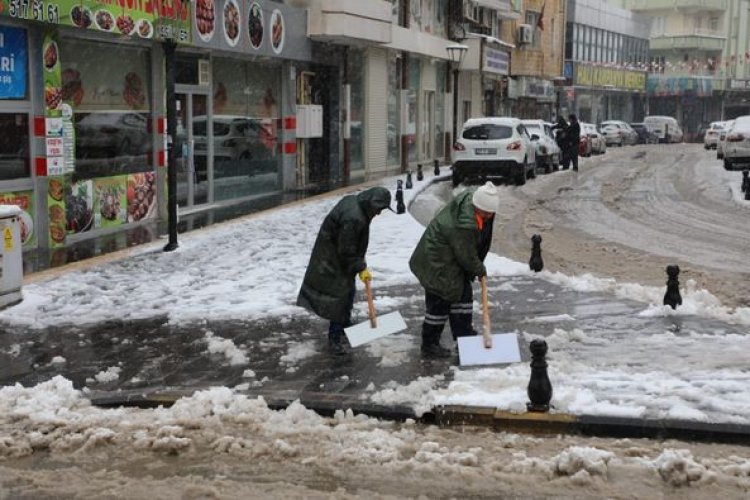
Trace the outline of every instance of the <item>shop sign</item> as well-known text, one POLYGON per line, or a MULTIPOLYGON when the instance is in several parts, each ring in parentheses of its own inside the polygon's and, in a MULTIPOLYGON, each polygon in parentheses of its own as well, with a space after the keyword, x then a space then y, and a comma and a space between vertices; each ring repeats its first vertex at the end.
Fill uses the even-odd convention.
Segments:
POLYGON ((494 49, 484 46, 484 54, 483 71, 503 75, 508 75, 509 65, 509 56, 508 52, 501 50, 494 49))
POLYGON ((540 100, 554 100, 554 88, 552 82, 549 81, 531 77, 519 77, 519 97, 528 97, 540 100))
POLYGON ((120 35, 149 39, 153 38, 175 40, 182 43, 190 43, 190 14, 191 2, 187 0, 98 0, 0 0, 0 17, 5 16, 13 18, 79 28, 120 35))
POLYGON ((22 211, 20 219, 20 229, 21 241, 24 248, 35 247, 37 242, 35 227, 35 212, 34 195, 33 191, 23 191, 19 192, 10 192, 0 193, 0 205, 14 205, 19 207, 22 211))
POLYGON ((647 88, 649 96, 685 96, 706 97, 712 95, 713 87, 713 80, 709 78, 683 77, 666 77, 659 75, 651 75, 648 77, 647 88))
POLYGON ((311 43, 306 35, 307 29, 305 11, 268 0, 196 0, 193 15, 193 45, 270 57, 279 56, 290 59, 311 60, 311 43))
POLYGON ((47 207, 48 215, 49 239, 51 248, 56 248, 64 246, 66 238, 66 210, 65 199, 66 185, 69 184, 69 179, 62 176, 48 176, 48 183, 47 207))
POLYGON ((731 79, 729 89, 732 90, 750 90, 750 80, 745 80, 731 79))
POLYGON ((0 99, 25 99, 27 91, 27 75, 28 61, 27 38, 25 29, 6 26, 0 26, 0 99))
POLYGON ((642 91, 646 89, 646 73, 644 72, 602 67, 582 64, 576 64, 574 83, 579 86, 596 87, 612 86, 616 89, 642 91))

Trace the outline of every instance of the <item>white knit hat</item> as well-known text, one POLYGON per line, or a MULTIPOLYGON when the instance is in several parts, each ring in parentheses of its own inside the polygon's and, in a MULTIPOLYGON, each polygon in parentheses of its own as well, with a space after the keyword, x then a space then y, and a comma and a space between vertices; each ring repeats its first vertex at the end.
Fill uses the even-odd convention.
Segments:
POLYGON ((496 187, 493 183, 488 181, 474 192, 472 199, 473 205, 477 208, 484 211, 493 213, 497 212, 498 206, 498 191, 496 187))

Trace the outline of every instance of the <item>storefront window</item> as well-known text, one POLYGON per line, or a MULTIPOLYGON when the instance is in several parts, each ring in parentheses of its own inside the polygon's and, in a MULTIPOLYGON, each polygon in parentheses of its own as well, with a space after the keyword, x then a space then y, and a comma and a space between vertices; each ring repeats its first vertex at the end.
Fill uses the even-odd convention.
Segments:
POLYGON ((0 113, 0 180, 8 180, 26 177, 30 177, 29 150, 29 138, 28 117, 26 114, 12 113, 0 113))
POLYGON ((60 58, 62 66, 62 99, 73 108, 76 134, 76 177, 87 178, 142 172, 152 169, 152 132, 150 110, 151 95, 150 60, 148 50, 101 43, 64 40, 60 45, 60 58))
POLYGON ((408 161, 417 161, 417 134, 418 92, 420 87, 421 65, 419 58, 410 58, 408 66, 409 68, 409 81, 407 110, 408 114, 407 130, 406 132, 408 144, 408 161))
POLYGON ((351 86, 351 108, 350 112, 351 126, 350 155, 350 167, 351 171, 360 170, 364 169, 363 153, 364 125, 364 69, 363 62, 364 58, 361 52, 355 51, 350 51, 348 60, 349 62, 349 78, 351 86))
MULTIPOLYGON (((280 150, 278 123, 281 116, 281 68, 275 65, 258 63, 246 63, 233 59, 215 59, 213 63, 214 89, 213 106, 214 182, 214 199, 218 201, 239 198, 279 190, 282 154, 280 150)), ((195 115, 193 119, 195 136, 206 136, 207 116, 195 115)))
POLYGON ((400 99, 401 93, 401 67, 396 53, 391 53, 389 57, 388 66, 388 109, 386 134, 388 153, 388 165, 398 165, 400 161, 400 157, 401 113, 400 99))

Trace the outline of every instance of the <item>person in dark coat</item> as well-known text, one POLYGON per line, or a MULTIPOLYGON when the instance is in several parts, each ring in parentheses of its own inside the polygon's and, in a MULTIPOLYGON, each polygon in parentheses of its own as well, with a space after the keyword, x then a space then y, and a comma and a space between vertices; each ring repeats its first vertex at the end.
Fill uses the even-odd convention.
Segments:
POLYGON ((580 139, 581 130, 580 125, 575 114, 571 114, 569 117, 569 125, 566 131, 566 138, 568 142, 568 158, 571 163, 572 161, 573 170, 578 171, 578 159, 580 139))
POLYGON ((474 191, 466 191, 460 194, 438 213, 427 227, 410 259, 410 268, 425 290, 426 313, 422 328, 422 354, 426 357, 442 358, 451 356, 451 351, 440 346, 440 340, 446 321, 450 321, 453 338, 478 334, 472 327, 473 298, 472 283, 475 277, 486 276, 486 269, 483 262, 491 245, 494 218, 498 203, 498 191, 490 181, 474 191))
POLYGON ((371 220, 385 208, 390 208, 391 196, 389 190, 383 187, 374 187, 354 195, 348 195, 341 199, 325 218, 320 228, 297 300, 298 305, 330 321, 329 330, 329 344, 334 352, 339 353, 345 352, 343 344, 344 328, 351 325, 351 314, 355 293, 355 278, 358 274, 363 282, 371 279, 371 273, 366 264, 365 256, 369 241, 369 231, 371 220))
POLYGON ((570 160, 568 158, 568 148, 566 132, 568 128, 568 124, 562 116, 559 116, 555 125, 550 128, 555 132, 555 140, 561 152, 561 157, 560 162, 565 170, 568 168, 570 160))

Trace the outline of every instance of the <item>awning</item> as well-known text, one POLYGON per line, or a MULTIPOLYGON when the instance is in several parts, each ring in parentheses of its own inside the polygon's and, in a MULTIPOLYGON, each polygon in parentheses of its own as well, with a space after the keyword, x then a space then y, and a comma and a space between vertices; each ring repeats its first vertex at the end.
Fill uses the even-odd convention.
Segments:
POLYGON ((510 0, 472 0, 479 6, 484 7, 496 10, 511 10, 510 0))

